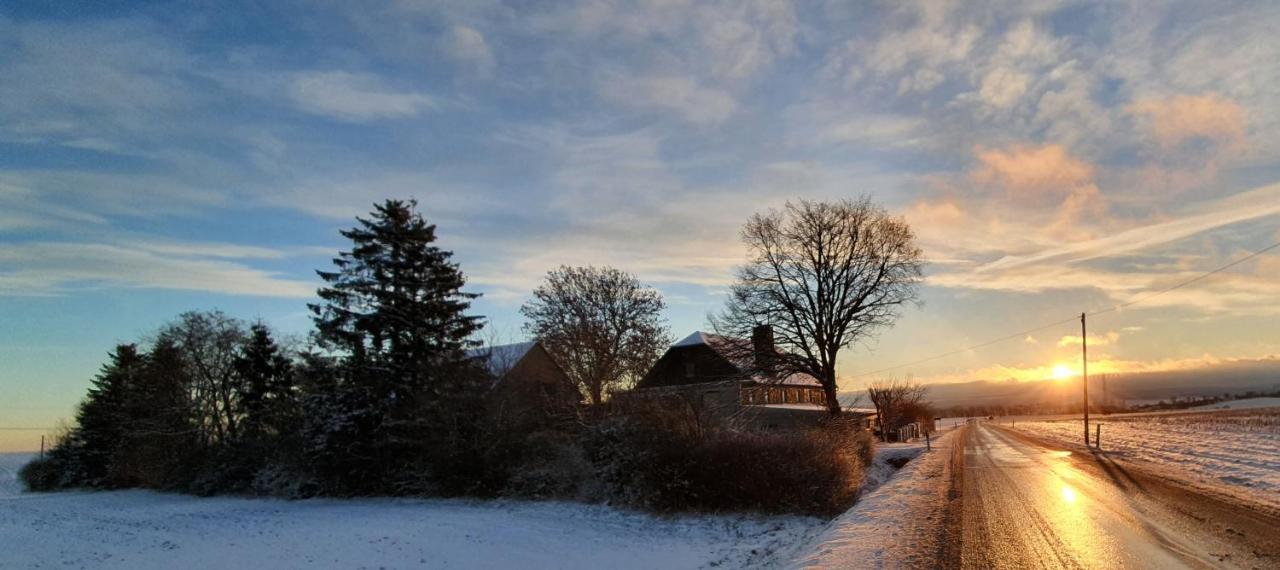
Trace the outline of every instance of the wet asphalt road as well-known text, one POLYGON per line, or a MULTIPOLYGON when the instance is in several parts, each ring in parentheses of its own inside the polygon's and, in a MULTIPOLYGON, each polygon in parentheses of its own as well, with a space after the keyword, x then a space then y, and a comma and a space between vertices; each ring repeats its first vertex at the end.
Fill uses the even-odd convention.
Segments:
POLYGON ((955 453, 952 461, 963 465, 953 483, 961 498, 953 503, 951 542, 943 567, 991 568, 1280 568, 1280 518, 1274 513, 1255 511, 1237 500, 1194 492, 1169 477, 1123 467, 1101 455, 1063 450, 1000 427, 976 424, 963 433, 963 454, 955 453))

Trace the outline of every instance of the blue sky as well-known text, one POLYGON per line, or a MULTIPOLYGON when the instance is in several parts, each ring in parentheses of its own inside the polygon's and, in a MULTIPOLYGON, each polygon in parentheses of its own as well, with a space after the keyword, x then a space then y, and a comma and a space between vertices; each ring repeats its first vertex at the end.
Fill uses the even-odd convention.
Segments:
MULTIPOLYGON (((483 297, 475 306, 501 338, 519 338, 518 307, 546 271, 560 264, 609 264, 630 271, 665 292, 674 336, 705 326, 743 254, 736 233, 747 216, 796 198, 833 199, 869 195, 913 224, 930 261, 922 308, 907 309, 899 326, 848 352, 841 387, 859 389, 867 372, 1137 298, 1280 240, 1280 10, 1274 3, 1010 3, 669 2, 182 2, 162 4, 10 2, 0 8, 0 372, 0 424, 45 426, 67 416, 112 344, 137 339, 183 310, 216 308, 302 336, 310 327, 304 308, 351 218, 386 197, 414 197, 483 297)), ((1213 366, 1227 360, 1269 358, 1280 352, 1280 262, 1273 254, 1098 320, 1094 345, 1102 370, 1124 371, 1213 366)), ((1055 364, 1073 362, 1077 331, 1067 326, 994 347, 893 371, 931 381, 1043 377, 1055 364)))

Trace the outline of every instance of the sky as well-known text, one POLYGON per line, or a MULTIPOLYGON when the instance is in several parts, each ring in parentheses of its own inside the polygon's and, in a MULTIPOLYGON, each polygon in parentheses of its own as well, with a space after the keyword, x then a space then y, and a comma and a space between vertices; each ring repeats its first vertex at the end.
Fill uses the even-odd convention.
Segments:
MULTIPOLYGON (((1151 298, 1150 294, 1280 242, 1280 4, 1268 2, 782 2, 772 1, 530 2, 229 2, 7 2, 0 6, 0 427, 47 427, 71 416, 91 377, 116 343, 136 341, 182 311, 219 309, 302 338, 311 327, 306 307, 342 240, 337 233, 385 198, 413 198, 462 268, 496 339, 521 340, 519 306, 548 271, 562 264, 613 265, 663 292, 674 339, 706 327, 745 255, 737 233, 749 216, 797 199, 834 200, 868 196, 912 225, 929 262, 919 306, 906 307, 897 325, 848 349, 840 362, 841 389, 856 390, 875 377, 910 375, 924 382, 1039 379, 1077 367, 1080 331, 1072 321, 972 351, 964 347, 1139 299, 1090 321, 1091 372, 1195 369, 1280 356, 1280 254, 1264 254, 1192 285, 1151 298), (947 351, 956 354, 908 366, 897 366, 947 351)), ((0 448, 30 445, 35 432, 0 431, 0 448)))

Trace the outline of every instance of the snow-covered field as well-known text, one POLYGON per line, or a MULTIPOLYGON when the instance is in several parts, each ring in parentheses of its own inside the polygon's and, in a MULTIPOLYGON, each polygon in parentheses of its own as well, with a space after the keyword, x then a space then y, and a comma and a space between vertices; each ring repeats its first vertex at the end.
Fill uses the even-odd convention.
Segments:
POLYGON ((821 519, 798 517, 698 516, 663 518, 601 506, 550 502, 368 499, 290 501, 242 498, 205 498, 140 491, 24 494, 12 476, 29 455, 0 454, 0 568, 611 568, 760 568, 781 565, 823 528, 821 519))
POLYGON ((1259 398, 1253 398, 1233 400, 1193 407, 1189 410, 1243 409, 1272 408, 1280 408, 1280 397, 1261 397, 1259 398))
MULTIPOLYGON (((1217 411, 1201 411, 1122 417, 1099 417, 1092 422, 1101 424, 1101 448, 1113 457, 1157 464, 1162 469, 1175 469, 1200 483, 1280 507, 1280 408, 1242 408, 1217 411)), ((1080 444, 1083 429, 1080 420, 1034 421, 1019 419, 1015 425, 1018 430, 1071 445, 1080 444)), ((1096 433, 1091 425, 1090 438, 1096 433)))

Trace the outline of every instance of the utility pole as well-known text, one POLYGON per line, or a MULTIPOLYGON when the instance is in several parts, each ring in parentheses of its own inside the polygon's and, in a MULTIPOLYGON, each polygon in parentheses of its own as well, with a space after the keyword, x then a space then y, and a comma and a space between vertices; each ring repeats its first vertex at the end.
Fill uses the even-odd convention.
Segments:
POLYGON ((1082 333, 1081 337, 1082 349, 1082 376, 1083 400, 1084 440, 1087 449, 1089 446, 1089 409, 1088 386, 1087 359, 1087 342, 1086 313, 1081 313, 1081 327, 1082 333))

